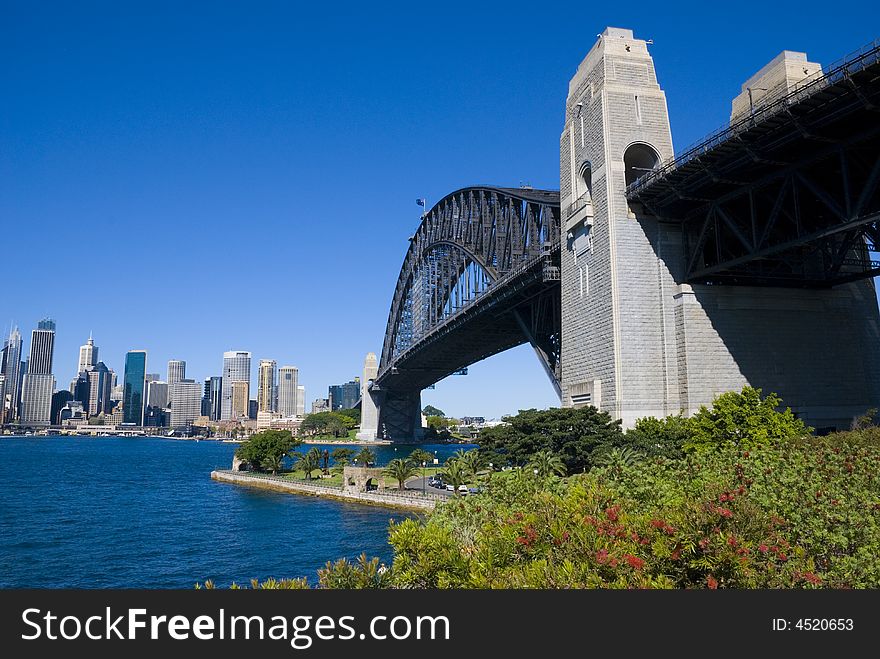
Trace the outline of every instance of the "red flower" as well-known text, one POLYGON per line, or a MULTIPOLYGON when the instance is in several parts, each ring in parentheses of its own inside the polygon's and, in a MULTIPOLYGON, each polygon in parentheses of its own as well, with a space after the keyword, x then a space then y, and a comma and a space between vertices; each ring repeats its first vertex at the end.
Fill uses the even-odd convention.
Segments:
POLYGON ((744 459, 749 457, 749 453, 750 452, 746 451, 743 454, 744 459))
POLYGON ((809 572, 803 575, 804 580, 814 585, 820 585, 822 582, 821 578, 817 575, 811 572, 809 572))
POLYGON ((735 547, 737 544, 737 540, 734 536, 730 536, 732 537, 729 537, 727 543, 731 546, 735 547))
POLYGON ((645 562, 644 560, 638 557, 628 554, 627 553, 624 557, 629 565, 635 569, 640 570, 644 566, 645 562))
POLYGON ((673 535, 675 533, 676 529, 670 525, 666 525, 663 530, 669 535, 673 535))
POLYGON ((724 502, 728 501, 728 497, 729 498, 727 493, 722 493, 720 496, 720 502, 724 502))
POLYGON ((673 560, 679 560, 681 556, 681 553, 679 549, 675 549, 672 553, 670 557, 673 560))
POLYGON ((607 563, 608 554, 607 550, 603 548, 599 550, 596 554, 596 560, 601 564, 607 563))
POLYGON ((719 507, 716 512, 721 515, 721 516, 725 518, 729 518, 733 516, 733 512, 728 509, 719 507))
POLYGON ((606 517, 609 521, 616 522, 618 519, 620 507, 616 505, 615 506, 608 508, 605 512, 606 517))
POLYGON ((653 519, 651 522, 651 526, 658 529, 662 528, 665 526, 665 522, 661 520, 657 519, 653 519))
POLYGON ((711 575, 710 574, 707 578, 707 585, 709 589, 717 589, 718 587, 718 581, 711 575))
POLYGON ((708 538, 702 538, 698 543, 699 547, 704 550, 708 547, 709 543, 710 542, 708 538))

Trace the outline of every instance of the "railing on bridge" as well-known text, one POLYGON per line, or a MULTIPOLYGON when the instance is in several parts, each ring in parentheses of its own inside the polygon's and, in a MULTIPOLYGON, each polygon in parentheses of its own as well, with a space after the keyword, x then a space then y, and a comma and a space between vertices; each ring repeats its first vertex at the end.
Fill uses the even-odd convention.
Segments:
POLYGON ((666 160, 657 168, 638 178, 626 188, 626 196, 631 196, 676 169, 753 127, 755 125, 831 85, 846 79, 854 73, 877 63, 880 59, 880 41, 874 40, 828 66, 828 72, 823 75, 812 79, 808 78, 797 85, 793 91, 784 86, 762 97, 760 106, 755 107, 751 113, 736 121, 720 128, 687 149, 680 155, 666 160))

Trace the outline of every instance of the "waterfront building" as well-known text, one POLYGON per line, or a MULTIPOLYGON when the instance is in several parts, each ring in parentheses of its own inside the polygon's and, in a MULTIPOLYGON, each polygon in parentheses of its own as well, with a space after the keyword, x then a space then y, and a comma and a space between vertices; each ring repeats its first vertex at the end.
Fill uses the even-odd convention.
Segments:
POLYGON ((222 399, 221 395, 222 391, 222 378, 219 376, 212 376, 204 380, 204 392, 202 406, 202 415, 207 417, 211 421, 216 421, 220 420, 220 416, 222 399))
POLYGON ((230 404, 231 408, 230 413, 231 419, 239 420, 249 418, 249 382, 242 380, 236 380, 231 382, 230 391, 230 404))
POLYGON ((297 390, 295 416, 301 418, 305 416, 305 387, 302 385, 298 385, 297 390))
POLYGON ((275 411, 276 377, 277 364, 275 360, 264 359, 259 361, 257 399, 259 412, 270 412, 275 411))
POLYGON ((0 425, 3 425, 5 422, 5 415, 6 411, 5 400, 5 376, 0 371, 0 425))
POLYGON ((279 369, 278 374, 278 405, 277 410, 282 418, 291 417, 296 415, 297 392, 298 382, 298 368, 294 366, 284 366, 279 369))
POLYGON ((73 395, 69 390, 63 389, 52 394, 51 399, 50 425, 60 425, 60 412, 67 404, 73 400, 73 395))
POLYGON ((354 378, 356 379, 340 385, 331 385, 328 389, 328 397, 330 404, 332 410, 351 409, 356 405, 360 397, 360 383, 359 378, 354 378))
POLYGON ((95 416, 103 413, 109 410, 111 397, 111 386, 110 371, 103 362, 99 362, 86 373, 88 380, 88 386, 87 391, 88 395, 86 408, 88 412, 89 416, 95 416))
POLYGON ((182 379, 168 384, 169 396, 172 402, 170 409, 170 415, 169 426, 176 428, 191 425, 201 414, 202 385, 190 379, 182 379))
POLYGON ((171 384, 157 379, 149 382, 147 386, 147 405, 163 409, 169 407, 171 384))
POLYGON ((49 425, 51 417, 51 410, 52 396, 55 385, 55 380, 53 375, 49 373, 33 373, 29 372, 24 375, 22 383, 22 397, 20 417, 21 424, 33 426, 42 425, 49 425))
POLYGON ((256 419, 257 423, 257 429, 260 430, 271 428, 272 422, 276 419, 280 418, 280 416, 277 412, 267 411, 258 411, 256 419))
POLYGON ((169 387, 175 383, 186 379, 185 371, 186 369, 186 362, 182 360, 169 360, 167 368, 167 382, 169 387))
POLYGON ((78 377, 71 383, 71 388, 73 395, 73 400, 81 402, 84 409, 87 411, 89 407, 90 397, 90 383, 88 375, 88 372, 84 371, 79 373, 78 377))
MULTIPOLYGON (((233 413, 233 383, 238 382, 246 382, 249 390, 251 363, 251 353, 246 351, 226 351, 223 356, 223 367, 221 391, 221 420, 229 420, 234 418, 233 413)), ((236 408, 243 411, 241 416, 247 417, 247 402, 250 397, 245 397, 242 407, 236 408)))
POLYGON ((80 425, 87 420, 87 415, 81 402, 76 400, 70 400, 60 409, 58 416, 58 424, 63 426, 80 425))
POLYGON ((319 398, 314 400, 312 404, 311 413, 314 414, 330 411, 330 407, 328 399, 319 398))
POLYGON ((259 407, 257 401, 254 399, 250 399, 248 405, 248 418, 252 420, 256 420, 259 407))
POLYGON ((144 427, 168 427, 168 418, 171 411, 158 407, 147 405, 144 415, 144 427))
POLYGON ((4 345, 2 363, 2 373, 5 378, 5 393, 6 423, 13 423, 18 417, 22 373, 21 362, 22 339, 18 327, 13 327, 4 345))
POLYGON ((143 421, 145 397, 145 382, 147 353, 143 350, 133 350, 126 354, 123 383, 122 409, 123 407, 122 423, 139 426, 143 425, 143 421))
POLYGON ((27 372, 30 373, 43 375, 52 373, 55 333, 55 323, 50 319, 44 319, 38 322, 38 327, 32 333, 29 362, 27 372))
POLYGON ((122 401, 124 396, 124 384, 113 384, 111 390, 111 400, 117 402, 122 401))
POLYGON ((112 425, 115 426, 125 423, 124 418, 125 418, 123 406, 123 403, 118 403, 109 414, 104 413, 103 422, 104 426, 112 425))
POLYGON ((91 332, 86 344, 81 346, 79 350, 79 358, 78 362, 77 373, 81 373, 88 370, 97 364, 98 360, 98 347, 95 345, 91 332))

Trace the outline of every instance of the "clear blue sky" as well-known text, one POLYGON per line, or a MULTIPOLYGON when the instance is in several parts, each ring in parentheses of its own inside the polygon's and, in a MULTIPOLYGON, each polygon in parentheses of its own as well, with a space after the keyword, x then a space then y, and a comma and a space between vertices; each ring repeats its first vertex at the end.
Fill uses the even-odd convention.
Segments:
MULTIPOLYGON (((568 80, 605 25, 627 27, 656 43, 650 48, 668 101, 675 145, 680 150, 725 122, 740 84, 782 49, 805 50, 812 60, 826 64, 878 36, 880 12, 873 2, 847 2, 845 11, 812 8, 805 2, 683 3, 435 3, 149 2, 2 2, 0 6, 0 247, 2 258, 1 326, 16 320, 25 335, 47 314, 58 321, 55 372, 62 388, 74 374, 78 347, 93 330, 102 361, 121 372, 126 349, 148 349, 148 370, 164 374, 168 358, 185 359, 190 378, 220 374, 223 350, 241 349, 299 367, 309 402, 334 384, 359 374, 366 351, 379 353, 395 279, 419 215, 416 196, 435 201, 451 190, 476 182, 558 188, 558 144, 568 80)), ((524 346, 472 367, 468 376, 450 378, 422 397, 453 415, 478 414, 494 417, 526 407, 556 405, 555 396, 530 348, 524 346)))

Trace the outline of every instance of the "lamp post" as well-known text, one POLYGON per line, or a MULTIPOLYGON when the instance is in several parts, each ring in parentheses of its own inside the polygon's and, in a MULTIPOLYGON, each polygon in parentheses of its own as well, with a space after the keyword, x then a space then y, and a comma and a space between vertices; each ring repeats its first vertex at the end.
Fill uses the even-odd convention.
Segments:
POLYGON ((764 91, 770 91, 766 88, 756 87, 747 87, 746 89, 748 94, 750 110, 750 116, 754 116, 754 106, 752 92, 753 90, 764 91))
POLYGON ((426 496, 426 461, 422 460, 423 474, 423 496, 426 496))

